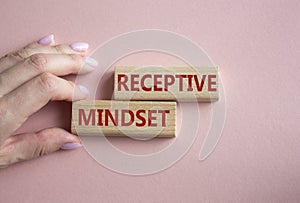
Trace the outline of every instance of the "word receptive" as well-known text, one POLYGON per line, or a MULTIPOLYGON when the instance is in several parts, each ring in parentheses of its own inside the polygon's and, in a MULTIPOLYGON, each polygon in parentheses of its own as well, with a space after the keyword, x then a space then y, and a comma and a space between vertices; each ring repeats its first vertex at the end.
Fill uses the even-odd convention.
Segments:
POLYGON ((83 100, 81 101, 73 102, 72 109, 72 125, 71 129, 72 133, 82 135, 96 135, 121 136, 126 135, 128 136, 175 137, 176 133, 176 102, 158 102, 138 101, 90 100, 83 100))
POLYGON ((173 100, 193 102, 204 102, 217 101, 219 97, 218 82, 218 67, 115 67, 114 84, 114 98, 117 100, 173 100))

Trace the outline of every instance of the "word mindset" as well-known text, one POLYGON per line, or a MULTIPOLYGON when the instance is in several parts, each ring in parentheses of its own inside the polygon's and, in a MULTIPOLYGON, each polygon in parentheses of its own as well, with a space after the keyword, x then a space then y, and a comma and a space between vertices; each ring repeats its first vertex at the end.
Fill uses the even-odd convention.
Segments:
POLYGON ((109 126, 111 121, 113 126, 129 126, 134 125, 138 127, 143 126, 155 126, 160 125, 165 128, 166 124, 166 114, 171 112, 168 110, 147 110, 140 109, 135 112, 129 109, 120 109, 122 110, 117 109, 113 110, 99 108, 101 109, 90 109, 87 117, 85 113, 85 109, 79 109, 78 116, 79 121, 79 125, 85 125, 96 126, 94 125, 103 126, 109 126), (161 117, 161 124, 155 123, 159 114, 161 117), (126 122, 126 117, 129 118, 126 122), (96 110, 98 115, 96 117, 96 110), (119 123, 119 116, 121 121, 119 123), (97 117, 97 124, 95 121, 97 117), (114 111, 114 113, 111 112, 114 111))
POLYGON ((208 101, 217 101, 219 96, 218 89, 218 67, 195 67, 197 68, 189 67, 115 67, 115 81, 114 96, 116 100, 172 100, 195 101, 203 102, 208 101))
POLYGON ((95 101, 79 101, 73 103, 72 120, 72 132, 76 134, 82 134, 97 135, 101 134, 106 135, 140 135, 138 136, 147 135, 156 135, 162 137, 175 137, 176 106, 176 102, 135 102, 117 101, 97 100, 95 101))

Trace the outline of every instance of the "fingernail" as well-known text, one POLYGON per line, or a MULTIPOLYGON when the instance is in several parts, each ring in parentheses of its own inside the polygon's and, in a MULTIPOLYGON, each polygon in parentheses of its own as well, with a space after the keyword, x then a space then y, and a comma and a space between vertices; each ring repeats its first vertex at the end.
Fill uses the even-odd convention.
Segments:
POLYGON ((94 58, 88 57, 86 57, 88 56, 84 57, 84 61, 89 65, 95 67, 99 64, 98 63, 94 58))
POLYGON ((54 35, 52 34, 45 36, 38 41, 39 44, 43 45, 47 45, 51 43, 54 39, 54 35))
POLYGON ((73 50, 79 52, 86 51, 89 47, 88 43, 82 42, 75 42, 77 43, 72 43, 70 46, 73 50))
POLYGON ((67 150, 68 150, 79 148, 83 146, 79 143, 65 143, 67 144, 62 145, 60 149, 67 150))
POLYGON ((84 94, 89 95, 89 90, 85 87, 81 85, 78 85, 79 88, 84 94))

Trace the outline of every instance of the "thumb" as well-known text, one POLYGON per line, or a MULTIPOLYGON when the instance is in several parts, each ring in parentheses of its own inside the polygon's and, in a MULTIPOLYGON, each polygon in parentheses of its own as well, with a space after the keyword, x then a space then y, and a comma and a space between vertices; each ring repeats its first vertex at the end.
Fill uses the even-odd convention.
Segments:
POLYGON ((72 149, 76 148, 81 147, 80 141, 78 137, 62 129, 58 128, 49 128, 36 133, 29 133, 21 134, 9 137, 0 147, 0 167, 4 167, 14 163, 35 158, 61 149, 72 149))

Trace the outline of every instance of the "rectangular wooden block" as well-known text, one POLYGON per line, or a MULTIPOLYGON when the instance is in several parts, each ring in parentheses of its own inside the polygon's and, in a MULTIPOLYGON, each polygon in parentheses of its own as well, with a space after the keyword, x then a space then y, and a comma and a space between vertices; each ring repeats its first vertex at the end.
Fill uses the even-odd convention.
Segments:
POLYGON ((204 102, 217 101, 219 97, 218 82, 218 67, 159 67, 156 66, 152 67, 115 67, 114 84, 114 100, 173 100, 193 102, 204 102))
POLYGON ((176 102, 159 102, 131 101, 86 100, 73 102, 72 109, 72 124, 71 129, 72 133, 81 135, 104 136, 102 135, 115 136, 122 136, 126 135, 131 136, 150 137, 175 137, 176 133, 176 102))

